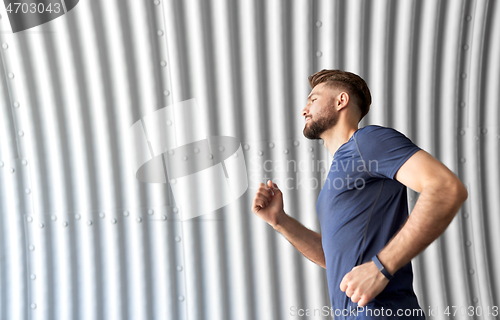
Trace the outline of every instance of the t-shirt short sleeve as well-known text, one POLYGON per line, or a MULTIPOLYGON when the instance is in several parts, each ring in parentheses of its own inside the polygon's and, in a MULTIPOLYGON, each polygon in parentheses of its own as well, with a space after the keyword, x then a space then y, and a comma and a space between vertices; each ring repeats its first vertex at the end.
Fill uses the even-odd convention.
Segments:
POLYGON ((394 179, 395 174, 404 163, 415 153, 421 149, 417 146, 408 138, 405 135, 394 129, 378 126, 367 126, 360 130, 355 137, 356 145, 368 172, 373 176, 383 178, 394 179))

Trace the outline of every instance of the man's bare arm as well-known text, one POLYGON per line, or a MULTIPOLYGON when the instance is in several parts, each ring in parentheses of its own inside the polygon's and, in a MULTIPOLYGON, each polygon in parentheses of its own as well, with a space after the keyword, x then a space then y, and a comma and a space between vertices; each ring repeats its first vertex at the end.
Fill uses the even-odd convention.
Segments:
POLYGON ((296 220, 285 213, 283 209, 283 200, 281 190, 269 180, 267 186, 263 183, 259 186, 252 205, 252 211, 265 221, 269 223, 273 228, 285 236, 286 239, 300 252, 307 258, 325 269, 325 260, 321 240, 321 235, 318 233, 305 227, 296 220))
POLYGON ((283 234, 288 241, 301 253, 307 258, 313 262, 326 269, 324 253, 321 240, 321 234, 307 228, 292 217, 283 212, 283 213, 280 217, 280 221, 277 225, 273 226, 275 230, 283 234))
MULTIPOLYGON (((395 178, 408 187, 420 193, 420 196, 409 218, 403 227, 379 253, 378 257, 381 263, 390 274, 394 274, 397 270, 408 263, 431 243, 441 235, 453 219, 460 207, 467 197, 467 191, 459 179, 445 166, 425 151, 420 150, 404 163, 396 174, 395 178)), ((343 279, 339 287, 354 302, 360 306, 364 306, 381 292, 389 282, 372 261, 353 268, 343 279)))
POLYGON ((386 269, 392 274, 409 262, 443 233, 452 220, 467 197, 467 190, 458 178, 440 162, 422 149, 409 159, 398 171, 395 178, 408 187, 420 193, 419 198, 409 218, 404 226, 378 255, 379 259, 386 269))

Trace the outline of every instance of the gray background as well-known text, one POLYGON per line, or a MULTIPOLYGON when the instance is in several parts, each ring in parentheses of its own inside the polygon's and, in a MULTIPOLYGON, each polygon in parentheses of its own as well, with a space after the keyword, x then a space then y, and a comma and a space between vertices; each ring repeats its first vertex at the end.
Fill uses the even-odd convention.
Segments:
MULTIPOLYGON (((249 210, 257 182, 267 178, 296 178, 296 171, 263 170, 264 161, 323 161, 319 170, 301 172, 307 178, 321 178, 331 158, 321 142, 307 140, 302 136, 303 120, 300 114, 310 90, 306 76, 323 68, 341 68, 360 74, 368 82, 374 99, 370 112, 360 125, 377 124, 397 128, 452 169, 468 187, 469 197, 445 234, 414 261, 415 287, 422 308, 440 308, 435 319, 442 319, 445 306, 481 306, 483 310, 500 305, 500 206, 499 197, 500 3, 492 0, 427 0, 421 1, 303 0, 283 1, 163 0, 81 1, 71 12, 42 26, 12 35, 6 14, 2 12, 0 40, 0 319, 242 319, 301 319, 290 315, 290 307, 315 309, 329 304, 325 271, 302 257, 291 245, 249 210), (213 213, 180 223, 171 190, 167 184, 147 184, 137 181, 129 160, 127 130, 139 119, 170 104, 195 97, 210 135, 230 135, 241 140, 250 175, 256 175, 243 197, 213 213)), ((283 188, 286 211, 312 229, 319 230, 314 206, 320 188, 283 188)), ((455 319, 500 319, 492 316, 471 317, 459 313, 455 319)), ((408 198, 413 205, 417 196, 411 192, 408 198)))

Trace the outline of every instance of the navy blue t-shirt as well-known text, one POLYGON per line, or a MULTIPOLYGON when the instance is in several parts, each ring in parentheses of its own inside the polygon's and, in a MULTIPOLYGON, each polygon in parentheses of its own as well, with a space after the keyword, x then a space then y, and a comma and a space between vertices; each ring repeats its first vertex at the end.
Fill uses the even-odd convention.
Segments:
POLYGON ((410 157, 420 149, 401 133, 393 129, 372 125, 357 130, 335 153, 329 172, 318 198, 316 208, 321 228, 322 244, 325 256, 329 292, 335 319, 391 319, 402 318, 396 314, 412 310, 412 316, 404 319, 424 319, 423 312, 419 316, 415 316, 420 308, 412 286, 413 276, 411 262, 398 270, 385 289, 361 311, 357 313, 353 312, 358 307, 340 289, 341 280, 353 267, 370 261, 375 254, 379 253, 408 219, 408 208, 406 187, 393 178, 397 171, 410 157), (384 315, 380 312, 384 308, 384 315))

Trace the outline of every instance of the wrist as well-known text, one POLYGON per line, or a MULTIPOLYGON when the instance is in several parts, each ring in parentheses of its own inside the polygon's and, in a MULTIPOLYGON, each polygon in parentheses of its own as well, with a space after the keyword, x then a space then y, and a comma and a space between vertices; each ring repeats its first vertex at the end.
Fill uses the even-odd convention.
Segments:
POLYGON ((274 223, 270 225, 275 229, 275 230, 281 233, 281 229, 282 230, 285 228, 287 221, 289 217, 284 211, 285 210, 280 210, 282 211, 278 214, 276 219, 274 223))
POLYGON ((376 255, 381 264, 382 264, 389 274, 394 275, 399 268, 390 257, 388 257, 382 250, 380 253, 376 255))
POLYGON ((377 255, 376 255, 372 257, 372 261, 376 264, 375 265, 382 275, 388 280, 392 280, 393 276, 393 274, 389 272, 381 262, 378 257, 377 255))

